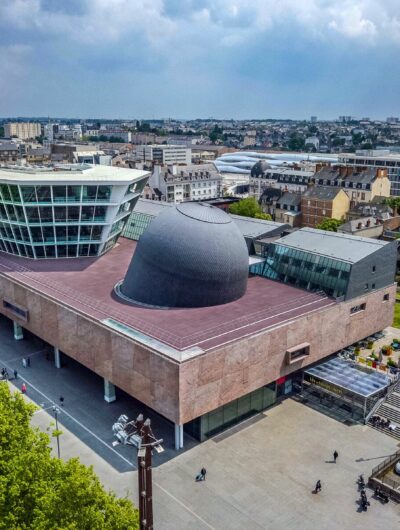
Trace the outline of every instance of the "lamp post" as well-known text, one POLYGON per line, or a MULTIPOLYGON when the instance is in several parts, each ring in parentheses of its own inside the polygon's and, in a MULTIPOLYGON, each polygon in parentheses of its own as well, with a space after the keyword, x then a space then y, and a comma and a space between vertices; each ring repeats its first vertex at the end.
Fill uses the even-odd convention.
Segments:
POLYGON ((58 414, 60 413, 60 409, 58 408, 59 407, 53 406, 53 411, 55 416, 56 428, 56 433, 57 447, 57 451, 58 457, 60 460, 60 446, 59 439, 58 420, 58 414))
POLYGON ((162 439, 156 439, 152 431, 150 419, 143 420, 143 416, 141 413, 136 420, 129 421, 127 415, 121 415, 113 426, 112 429, 118 443, 122 443, 126 445, 132 445, 137 448, 139 505, 139 526, 140 530, 153 530, 152 482, 152 453, 153 449, 158 453, 163 452, 162 439))

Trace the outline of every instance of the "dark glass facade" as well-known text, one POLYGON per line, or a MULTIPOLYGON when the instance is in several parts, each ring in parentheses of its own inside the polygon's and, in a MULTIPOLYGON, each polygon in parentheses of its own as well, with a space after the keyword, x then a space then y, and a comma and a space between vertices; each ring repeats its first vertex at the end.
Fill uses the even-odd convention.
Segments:
POLYGON ((264 410, 276 402, 276 385, 275 382, 262 387, 246 395, 232 401, 231 402, 185 424, 184 429, 188 434, 201 441, 213 436, 234 425, 264 410))
POLYGON ((351 264, 344 261, 338 260, 320 255, 316 253, 307 252, 287 247, 278 243, 274 243, 269 245, 264 251, 265 262, 260 264, 253 265, 250 269, 251 273, 260 275, 271 279, 281 281, 311 291, 323 291, 330 296, 337 297, 345 296, 348 286, 351 269, 351 264))

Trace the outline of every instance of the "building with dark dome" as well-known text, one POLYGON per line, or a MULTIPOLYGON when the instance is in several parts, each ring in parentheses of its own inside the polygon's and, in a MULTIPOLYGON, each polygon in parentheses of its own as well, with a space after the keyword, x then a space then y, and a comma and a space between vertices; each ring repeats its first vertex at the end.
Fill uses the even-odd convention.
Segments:
POLYGON ((249 266, 248 251, 242 234, 230 216, 223 211, 208 204, 187 202, 166 210, 151 223, 140 239, 124 280, 119 288, 119 292, 123 297, 140 304, 155 307, 203 307, 223 304, 234 301, 242 297, 246 290, 249 266))

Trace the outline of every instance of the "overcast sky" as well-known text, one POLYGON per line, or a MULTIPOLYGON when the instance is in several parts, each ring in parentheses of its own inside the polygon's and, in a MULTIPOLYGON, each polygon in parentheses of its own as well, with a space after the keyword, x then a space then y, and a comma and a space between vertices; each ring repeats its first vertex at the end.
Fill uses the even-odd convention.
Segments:
POLYGON ((48 116, 123 118, 208 118, 309 118, 312 114, 322 118, 335 118, 340 114, 381 118, 400 115, 400 0, 0 0, 0 116, 48 116))

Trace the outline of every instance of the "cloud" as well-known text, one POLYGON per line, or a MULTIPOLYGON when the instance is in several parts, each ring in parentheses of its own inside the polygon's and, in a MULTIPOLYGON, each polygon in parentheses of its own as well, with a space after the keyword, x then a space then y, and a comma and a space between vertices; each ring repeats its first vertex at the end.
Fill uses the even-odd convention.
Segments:
MULTIPOLYGON (((17 113, 30 111, 32 105, 49 113, 54 109, 60 114, 69 112, 104 115, 123 113, 128 107, 134 115, 163 115, 229 114, 239 107, 254 115, 291 112, 301 114, 315 103, 322 112, 336 112, 335 102, 354 108, 375 90, 373 100, 377 112, 392 103, 397 108, 397 99, 388 93, 400 87, 399 75, 393 65, 397 63, 400 44, 400 10, 398 0, 243 0, 0 0, 0 49, 4 50, 0 65, 2 76, 0 87, 5 90, 7 83, 5 74, 25 88, 25 92, 7 93, 9 100, 0 102, 3 114, 12 101, 17 113), (64 90, 65 98, 58 97, 64 90)), ((357 114, 343 108, 343 114, 357 114)))

